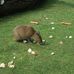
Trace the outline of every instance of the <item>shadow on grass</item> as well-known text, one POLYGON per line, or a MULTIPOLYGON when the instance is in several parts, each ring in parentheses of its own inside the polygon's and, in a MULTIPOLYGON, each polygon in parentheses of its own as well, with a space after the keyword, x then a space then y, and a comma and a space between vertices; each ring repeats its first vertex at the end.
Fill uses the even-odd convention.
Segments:
POLYGON ((34 9, 45 8, 43 9, 47 8, 54 6, 52 5, 58 2, 58 0, 39 0, 35 6, 35 7, 31 9, 34 9))
POLYGON ((23 12, 27 12, 31 10, 40 10, 38 9, 43 8, 44 9, 48 7, 49 9, 49 5, 51 8, 52 4, 53 4, 57 2, 59 0, 50 0, 52 1, 48 0, 38 0, 36 4, 32 7, 28 7, 20 9, 19 9, 15 11, 8 12, 8 10, 6 14, 3 13, 2 16, 0 13, 0 17, 5 17, 6 15, 10 15, 8 16, 12 15, 16 15, 18 12, 18 14, 23 12))
POLYGON ((34 9, 45 8, 43 9, 53 7, 54 4, 59 4, 60 5, 61 4, 65 6, 68 6, 74 8, 74 3, 71 3, 59 0, 40 0, 37 5, 36 5, 34 9))
POLYGON ((58 1, 59 4, 61 4, 74 8, 74 3, 70 3, 63 1, 58 1))
MULTIPOLYGON (((59 4, 60 5, 61 4, 65 6, 69 6, 73 8, 74 8, 74 4, 65 2, 66 1, 54 0, 38 0, 38 1, 34 6, 30 8, 31 7, 19 10, 15 10, 17 11, 13 12, 14 11, 10 12, 10 15, 9 13, 6 15, 13 16, 11 15, 16 15, 16 14, 19 15, 19 12, 20 13, 27 12, 31 10, 31 11, 34 10, 39 10, 43 9, 41 10, 49 9, 49 8, 54 6, 55 3, 56 5, 59 4), (17 13, 18 13, 18 14, 17 14, 17 13)), ((4 15, 0 16, 0 17, 4 17, 2 16, 4 15)), ((5 15, 4 16, 5 18, 5 15)))

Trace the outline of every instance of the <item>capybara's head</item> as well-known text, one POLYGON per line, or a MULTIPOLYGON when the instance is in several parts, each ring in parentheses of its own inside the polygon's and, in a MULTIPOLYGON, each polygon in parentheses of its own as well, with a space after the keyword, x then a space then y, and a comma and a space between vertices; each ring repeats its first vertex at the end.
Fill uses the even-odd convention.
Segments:
POLYGON ((36 43, 42 44, 42 38, 40 34, 41 33, 35 32, 33 36, 34 41, 36 41, 36 43))

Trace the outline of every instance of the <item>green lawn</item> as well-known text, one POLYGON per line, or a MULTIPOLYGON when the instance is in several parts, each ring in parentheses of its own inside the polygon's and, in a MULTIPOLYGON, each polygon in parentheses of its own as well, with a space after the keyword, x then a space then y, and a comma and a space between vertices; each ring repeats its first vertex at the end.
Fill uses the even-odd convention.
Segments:
POLYGON ((12 61, 14 56, 17 57, 14 59, 15 67, 13 68, 8 68, 8 66, 7 66, 4 68, 0 68, 0 74, 74 74, 74 49, 73 45, 74 46, 74 0, 56 0, 56 2, 55 2, 52 0, 54 2, 50 2, 50 1, 51 0, 47 0, 45 4, 39 8, 32 10, 20 13, 18 13, 14 15, 8 16, 1 18, 0 19, 0 63, 4 63, 6 64, 10 61, 12 61), (38 32, 39 30, 41 34, 43 39, 46 40, 46 44, 42 46, 40 45, 30 43, 26 44, 22 43, 18 43, 13 40, 12 32, 13 28, 17 25, 21 25, 22 24, 29 24, 33 26, 38 32), (36 56, 30 54, 26 51, 30 48, 38 53, 38 55, 36 56), (37 25, 30 24, 30 21, 34 20, 35 20, 39 22, 39 24, 37 25), (72 24, 69 25, 64 25, 60 23, 62 22, 67 22, 72 24), (73 38, 69 39, 70 38, 66 38, 66 36, 72 36, 73 38), (49 38, 50 35, 54 36, 52 37, 54 38, 49 38), (61 41, 63 41, 63 44, 58 43, 61 41), (53 55, 51 55, 52 52, 56 53, 53 55), (52 31, 52 27, 55 27, 54 31, 53 29, 52 31), (51 22, 54 22, 54 24, 51 24, 51 22), (46 18, 47 16, 47 20, 46 18))

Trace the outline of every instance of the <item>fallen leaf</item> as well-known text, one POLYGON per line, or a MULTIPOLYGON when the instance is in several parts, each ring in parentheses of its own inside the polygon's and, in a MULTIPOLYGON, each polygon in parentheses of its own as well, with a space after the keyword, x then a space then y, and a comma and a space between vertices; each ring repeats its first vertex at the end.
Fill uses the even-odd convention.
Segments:
POLYGON ((66 25, 71 25, 71 23, 67 22, 61 22, 61 24, 66 25))
POLYGON ((39 22, 37 21, 32 21, 29 23, 34 24, 39 24, 39 22))

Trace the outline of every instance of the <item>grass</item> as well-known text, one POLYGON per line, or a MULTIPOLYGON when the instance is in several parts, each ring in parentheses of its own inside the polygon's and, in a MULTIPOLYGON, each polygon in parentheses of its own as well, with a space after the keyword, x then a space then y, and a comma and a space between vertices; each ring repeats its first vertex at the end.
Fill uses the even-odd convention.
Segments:
POLYGON ((58 0, 51 2, 49 1, 51 0, 47 0, 44 5, 40 6, 41 7, 33 10, 32 10, 7 16, 2 18, 0 18, 0 63, 4 62, 6 65, 9 61, 13 60, 14 55, 17 58, 14 60, 15 64, 15 68, 12 69, 7 67, 3 68, 0 68, 0 74, 74 74, 74 60, 73 58, 74 54, 74 50, 73 46, 74 42, 74 38, 70 39, 64 37, 72 35, 74 37, 74 5, 74 1, 72 0, 58 0), (33 26, 36 30, 40 31, 41 34, 43 39, 46 40, 46 45, 42 46, 36 44, 32 44, 30 43, 26 44, 18 43, 13 40, 12 33, 13 28, 18 25, 22 25, 20 24, 29 24, 33 26), (28 48, 32 48, 35 52, 36 50, 38 54, 38 56, 34 56, 30 54, 27 52, 28 48), (30 24, 30 20, 31 21, 34 20, 39 21, 39 23, 38 25, 34 25, 30 24), (70 25, 62 25, 61 22, 63 21, 73 23, 70 25), (51 35, 53 35, 53 38, 51 39, 49 39, 50 34, 51 35), (63 41, 63 45, 59 44, 60 41, 63 41), (49 23, 53 22, 56 23, 51 25, 51 24, 49 23), (56 53, 54 54, 56 55, 51 55, 52 52, 56 53), (53 30, 50 28, 55 27, 55 29, 53 30), (49 18, 47 21, 45 18, 45 17, 49 18))

